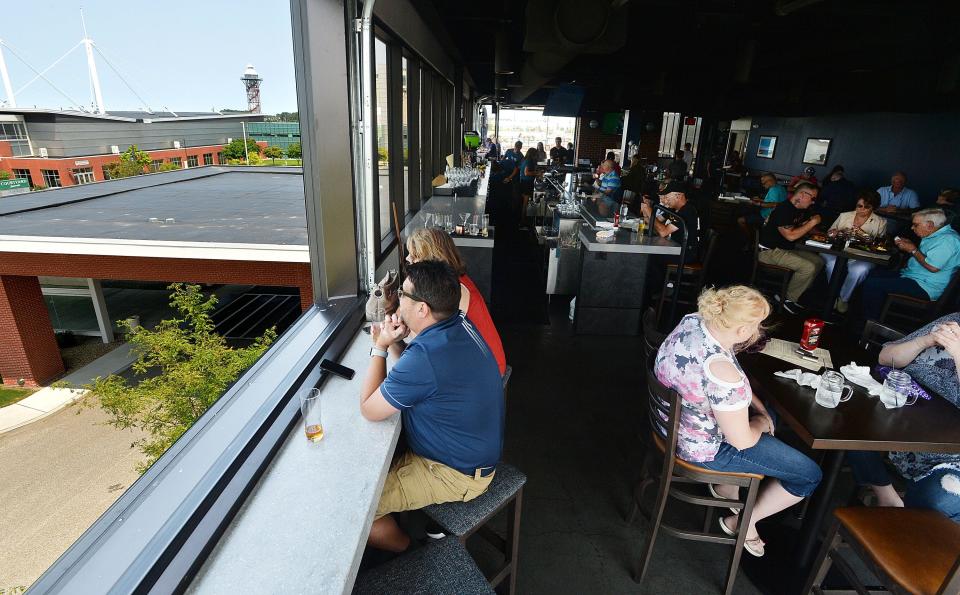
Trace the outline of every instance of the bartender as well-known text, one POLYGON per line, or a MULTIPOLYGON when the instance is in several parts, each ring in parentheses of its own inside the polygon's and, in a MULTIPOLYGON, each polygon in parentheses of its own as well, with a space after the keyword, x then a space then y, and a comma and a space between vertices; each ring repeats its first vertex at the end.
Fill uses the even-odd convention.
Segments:
MULTIPOLYGON (((696 208, 688 202, 686 185, 681 181, 673 180, 659 192, 660 203, 667 208, 675 211, 684 222, 687 232, 687 243, 686 262, 694 262, 696 258, 696 250, 698 246, 700 229, 699 218, 696 208)), ((644 201, 641 205, 641 212, 648 225, 652 225, 654 233, 661 237, 670 239, 678 244, 682 243, 683 233, 677 220, 677 216, 657 210, 656 216, 652 217, 655 208, 644 201)))
POLYGON ((593 185, 598 189, 593 199, 597 200, 597 204, 600 215, 606 217, 612 215, 619 207, 620 199, 622 194, 620 177, 615 170, 613 161, 608 159, 602 162, 600 166, 600 177, 593 185))

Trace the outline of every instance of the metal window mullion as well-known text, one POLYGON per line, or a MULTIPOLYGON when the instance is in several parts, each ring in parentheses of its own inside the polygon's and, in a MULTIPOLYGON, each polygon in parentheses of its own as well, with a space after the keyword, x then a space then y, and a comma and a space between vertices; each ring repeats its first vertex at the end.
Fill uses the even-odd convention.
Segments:
POLYGON ((419 165, 421 174, 421 189, 420 194, 421 198, 431 196, 431 185, 433 177, 433 125, 431 102, 433 90, 431 77, 429 71, 421 66, 420 75, 420 82, 421 86, 420 103, 421 110, 420 117, 422 158, 419 165))
MULTIPOLYGON (((403 147, 402 138, 403 132, 402 101, 402 51, 399 45, 395 43, 387 43, 388 84, 387 91, 389 112, 387 137, 388 141, 388 153, 392 156, 389 162, 389 170, 392 205, 389 216, 392 222, 392 207, 396 207, 399 219, 404 213, 403 164, 403 147)), ((399 234, 399 229, 394 231, 399 234)))
POLYGON ((419 211, 422 199, 422 189, 420 159, 421 151, 420 128, 421 123, 420 112, 420 61, 408 56, 407 65, 407 92, 408 138, 409 156, 408 160, 409 180, 409 193, 408 198, 410 202, 409 208, 410 212, 419 211))

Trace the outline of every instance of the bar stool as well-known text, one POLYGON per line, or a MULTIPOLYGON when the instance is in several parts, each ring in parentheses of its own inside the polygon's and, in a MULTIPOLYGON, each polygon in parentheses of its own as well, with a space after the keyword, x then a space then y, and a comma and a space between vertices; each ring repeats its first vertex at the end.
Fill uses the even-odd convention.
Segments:
POLYGON ((476 532, 497 549, 504 557, 504 564, 495 571, 492 577, 488 577, 490 586, 495 588, 509 576, 508 593, 514 592, 516 582, 523 487, 526 482, 526 475, 511 465, 502 462, 497 465, 493 480, 485 493, 470 501, 428 505, 423 510, 428 516, 442 527, 447 534, 456 536, 462 544, 476 532), (486 526, 489 521, 507 507, 507 539, 502 538, 486 526))
MULTIPOLYGON (((697 263, 689 262, 684 264, 681 273, 677 272, 679 263, 670 263, 666 265, 666 273, 657 306, 657 319, 662 320, 667 300, 672 299, 672 292, 678 292, 678 303, 681 307, 680 311, 681 315, 696 309, 697 300, 706 280, 716 247, 718 233, 710 228, 705 235, 701 244, 701 253, 697 263)), ((676 324, 677 320, 666 321, 671 325, 676 324)))
POLYGON ((487 595, 495 592, 460 541, 452 538, 445 538, 433 542, 361 574, 358 578, 353 590, 354 595, 381 595, 385 593, 425 594, 454 593, 461 595, 487 595))
POLYGON ((633 576, 636 582, 642 583, 647 571, 657 537, 661 529, 677 538, 733 545, 734 549, 726 579, 724 594, 728 595, 732 592, 746 535, 746 528, 749 524, 762 475, 711 471, 679 458, 676 454, 681 407, 679 394, 661 384, 654 374, 652 366, 648 366, 647 377, 649 412, 653 441, 663 454, 663 465, 659 479, 659 487, 653 512, 649 516, 640 505, 646 488, 658 478, 652 476, 644 478, 635 488, 633 508, 626 522, 631 525, 639 511, 651 521, 651 533, 642 558, 638 560, 633 576), (702 532, 679 529, 663 522, 663 516, 668 496, 691 504, 706 507, 702 532), (731 500, 693 494, 673 484, 702 484, 731 485, 748 488, 746 500, 731 500), (736 537, 728 537, 709 532, 714 517, 713 507, 740 509, 740 517, 736 537))
POLYGON ((835 509, 833 521, 802 592, 822 594, 821 583, 833 563, 861 594, 868 592, 838 551, 841 546, 848 545, 894 593, 908 593, 918 595, 943 595, 960 593, 960 525, 937 511, 924 509, 851 507, 835 509))

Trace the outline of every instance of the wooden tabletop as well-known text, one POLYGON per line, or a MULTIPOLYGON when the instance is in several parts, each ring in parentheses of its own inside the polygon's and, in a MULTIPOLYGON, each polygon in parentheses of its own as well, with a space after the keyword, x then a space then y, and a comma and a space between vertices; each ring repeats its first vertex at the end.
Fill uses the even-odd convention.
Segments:
MULTIPOLYGON (((832 410, 816 404, 813 388, 799 386, 792 380, 774 376, 774 372, 797 368, 793 364, 762 354, 742 354, 737 357, 749 379, 754 393, 763 400, 772 405, 787 424, 813 449, 960 453, 960 409, 934 393, 931 400, 919 399, 915 405, 894 409, 886 409, 877 397, 870 396, 865 389, 851 383, 855 391, 851 399, 832 410)), ((875 365, 877 356, 870 357, 839 329, 828 327, 822 336, 821 347, 830 350, 835 369, 854 361, 862 365, 875 365)), ((798 341, 800 332, 797 323, 786 324, 773 335, 788 340, 798 341)))
POLYGON ((846 250, 838 250, 831 248, 825 248, 806 244, 805 239, 801 239, 796 242, 794 246, 796 249, 842 257, 853 260, 861 260, 873 263, 883 267, 891 263, 894 253, 887 257, 871 256, 866 254, 850 252, 846 250))

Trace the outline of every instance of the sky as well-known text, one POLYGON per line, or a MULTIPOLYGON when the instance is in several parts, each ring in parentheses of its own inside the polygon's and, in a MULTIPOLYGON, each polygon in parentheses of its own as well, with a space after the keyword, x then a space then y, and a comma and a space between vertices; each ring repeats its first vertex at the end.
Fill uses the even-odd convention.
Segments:
MULTIPOLYGON (((155 110, 205 111, 211 109, 246 109, 246 95, 240 79, 246 64, 253 64, 263 81, 261 88, 262 113, 273 114, 282 111, 297 111, 289 0, 193 0, 189 2, 164 2, 131 0, 3 0, 0 38, 36 70, 41 72, 83 39, 80 12, 82 7, 89 37, 142 99, 133 94, 98 52, 94 51, 106 111, 139 109, 147 105, 155 110)), ((67 99, 41 78, 20 91, 36 74, 8 49, 2 46, 18 107, 70 108, 78 103, 90 108, 93 95, 87 72, 86 56, 82 44, 44 75, 71 99, 67 99)), ((0 84, 0 99, 7 98, 0 84)))

